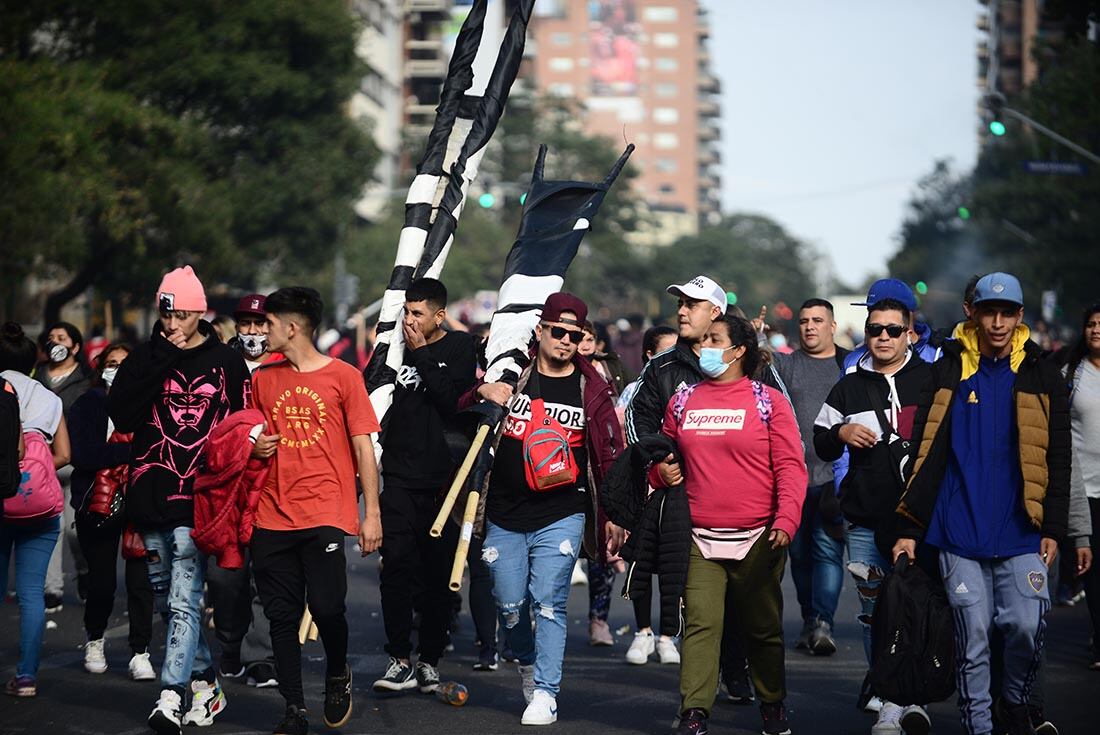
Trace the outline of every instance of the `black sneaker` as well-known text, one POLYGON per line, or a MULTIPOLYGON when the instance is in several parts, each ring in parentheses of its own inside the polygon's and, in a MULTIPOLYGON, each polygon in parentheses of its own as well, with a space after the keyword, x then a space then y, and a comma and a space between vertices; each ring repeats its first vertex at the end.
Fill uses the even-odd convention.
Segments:
POLYGON ((52 593, 46 593, 44 596, 44 606, 46 614, 51 614, 59 612, 63 609, 63 600, 61 595, 52 593))
POLYGON ((722 670, 722 679, 727 691, 727 701, 739 705, 750 705, 755 702, 755 698, 747 666, 743 670, 732 673, 722 670))
POLYGON ((433 693, 438 689, 440 682, 438 670, 435 666, 422 661, 418 661, 415 668, 415 677, 417 685, 421 693, 429 694, 433 693))
POLYGON ((309 727, 308 722, 307 713, 305 709, 301 709, 294 705, 288 705, 284 719, 274 728, 273 735, 307 735, 309 727))
POLYGON ((238 657, 226 656, 223 655, 220 660, 218 670, 218 677, 225 679, 240 679, 245 673, 246 669, 238 657))
POLYGON ((388 667, 384 675, 373 683, 373 691, 381 693, 387 693, 398 692, 414 688, 418 685, 411 666, 391 656, 388 667))
POLYGON ((707 735, 708 731, 708 718, 704 710, 696 708, 690 708, 682 714, 674 735, 707 735))
POLYGON ((791 730, 789 724, 785 707, 783 702, 775 703, 762 703, 760 707, 761 714, 763 721, 763 735, 791 735, 791 730))
POLYGON ((326 676, 323 718, 325 725, 330 728, 339 728, 346 724, 350 719, 352 712, 352 674, 349 666, 345 664, 345 670, 343 675, 332 677, 326 676))
POLYGON ((518 659, 507 645, 505 645, 501 652, 500 657, 504 662, 511 663, 518 663, 518 659))
POLYGON ((1028 705, 1030 719, 1035 731, 1036 735, 1059 735, 1059 731, 1055 724, 1045 717, 1043 710, 1039 707, 1028 705))
POLYGON ((497 652, 491 648, 482 648, 479 654, 478 660, 473 666, 474 671, 496 671, 499 666, 499 658, 497 652))
POLYGON ((268 688, 278 686, 277 673, 273 664, 263 661, 252 664, 248 669, 246 684, 256 688, 268 688))

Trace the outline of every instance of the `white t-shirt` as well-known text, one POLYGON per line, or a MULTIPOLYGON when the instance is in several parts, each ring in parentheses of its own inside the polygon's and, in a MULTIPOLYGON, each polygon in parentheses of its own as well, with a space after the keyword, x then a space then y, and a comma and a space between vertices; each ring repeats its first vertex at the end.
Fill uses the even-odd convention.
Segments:
POLYGON ((1073 465, 1074 481, 1083 481, 1087 497, 1100 499, 1100 369, 1087 359, 1081 362, 1075 377, 1071 399, 1071 420, 1074 460, 1073 465))
POLYGON ((51 443, 63 416, 63 405, 60 398, 39 382, 23 374, 13 370, 5 370, 0 375, 12 385, 19 400, 20 416, 23 431, 36 430, 43 434, 51 443))

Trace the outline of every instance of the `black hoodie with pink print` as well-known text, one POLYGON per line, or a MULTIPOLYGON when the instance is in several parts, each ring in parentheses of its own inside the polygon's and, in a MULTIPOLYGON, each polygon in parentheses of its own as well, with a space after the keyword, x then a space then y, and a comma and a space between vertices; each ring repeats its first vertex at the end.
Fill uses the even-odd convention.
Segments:
POLYGON ((180 349, 167 340, 158 321, 150 341, 137 347, 121 365, 108 397, 108 412, 118 431, 134 433, 126 498, 126 517, 140 532, 193 526, 193 483, 205 443, 214 427, 234 411, 240 410, 248 404, 249 372, 242 356, 236 351, 220 342, 209 323, 200 320, 199 331, 205 340, 194 348, 180 349))

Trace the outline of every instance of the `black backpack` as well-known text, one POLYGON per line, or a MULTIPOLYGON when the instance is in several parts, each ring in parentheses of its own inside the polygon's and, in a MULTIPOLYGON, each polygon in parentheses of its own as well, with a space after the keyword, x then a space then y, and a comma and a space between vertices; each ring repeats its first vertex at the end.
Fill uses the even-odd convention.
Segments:
POLYGON ((907 556, 902 554, 891 573, 882 582, 872 622, 872 665, 867 677, 870 690, 879 697, 899 705, 924 704, 945 700, 955 692, 955 646, 953 616, 942 583, 930 576, 917 565, 909 565, 907 556))
POLYGON ((8 383, 0 377, 0 499, 7 499, 15 496, 20 485, 21 477, 18 455, 19 440, 21 433, 21 425, 18 398, 11 390, 8 383))

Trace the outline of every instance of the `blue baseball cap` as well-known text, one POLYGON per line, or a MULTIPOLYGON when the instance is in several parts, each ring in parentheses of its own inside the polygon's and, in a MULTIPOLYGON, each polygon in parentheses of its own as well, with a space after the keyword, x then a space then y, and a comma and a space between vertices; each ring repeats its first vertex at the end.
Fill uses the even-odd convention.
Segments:
POLYGON ((917 302, 912 290, 906 283, 898 279, 886 278, 874 282, 869 289, 865 302, 856 302, 851 305, 870 307, 884 299, 892 299, 900 302, 906 306, 908 310, 912 312, 917 310, 917 302))
POLYGON ((1002 301, 1024 306, 1022 288, 1017 278, 1011 274, 1000 272, 994 272, 981 277, 975 286, 973 304, 991 301, 1002 301))

